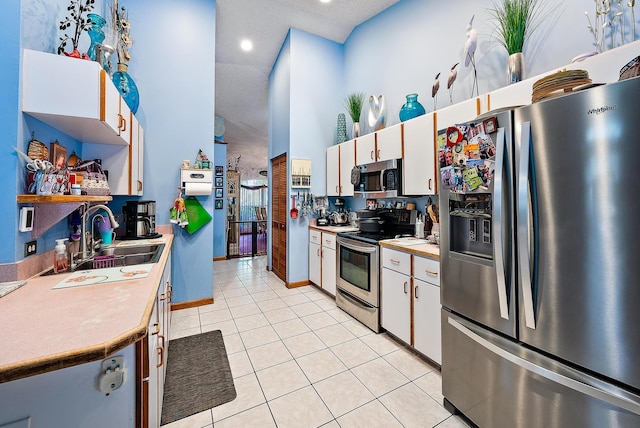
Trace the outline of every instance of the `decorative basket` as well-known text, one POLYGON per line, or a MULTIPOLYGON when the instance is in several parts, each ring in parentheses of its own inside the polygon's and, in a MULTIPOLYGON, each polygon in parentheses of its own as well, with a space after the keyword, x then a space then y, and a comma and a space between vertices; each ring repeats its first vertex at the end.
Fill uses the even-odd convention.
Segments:
POLYGON ((111 194, 107 178, 102 168, 98 163, 93 161, 80 165, 80 169, 88 167, 93 164, 96 171, 77 171, 76 174, 82 175, 82 179, 79 184, 81 189, 82 194, 90 196, 107 196, 111 194))

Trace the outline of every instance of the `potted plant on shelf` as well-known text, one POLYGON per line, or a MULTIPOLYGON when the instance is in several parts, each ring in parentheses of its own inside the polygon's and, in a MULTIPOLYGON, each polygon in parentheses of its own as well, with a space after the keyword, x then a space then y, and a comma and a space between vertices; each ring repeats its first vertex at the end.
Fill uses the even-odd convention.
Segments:
POLYGON ((514 83, 523 79, 525 72, 525 67, 523 53, 525 47, 538 27, 550 16, 554 9, 546 9, 546 0, 502 0, 493 3, 493 7, 489 9, 489 13, 496 21, 495 29, 498 41, 507 51, 509 55, 507 70, 508 83, 514 83))
POLYGON ((352 138, 360 137, 360 119, 362 108, 365 98, 365 94, 361 92, 355 92, 348 95, 344 100, 344 106, 347 111, 353 122, 353 131, 352 138))

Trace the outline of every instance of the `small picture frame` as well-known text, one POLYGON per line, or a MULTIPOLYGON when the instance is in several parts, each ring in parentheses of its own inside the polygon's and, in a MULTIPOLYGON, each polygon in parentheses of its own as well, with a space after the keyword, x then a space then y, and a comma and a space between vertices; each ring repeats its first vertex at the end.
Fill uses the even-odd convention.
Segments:
POLYGON ((496 132, 497 128, 497 123, 495 117, 491 117, 484 120, 483 123, 485 130, 485 134, 490 134, 496 132))
POLYGON ((223 199, 216 199, 215 202, 215 209, 223 209, 223 199))
POLYGON ((221 188, 216 188, 215 191, 215 198, 222 198, 223 196, 223 189, 221 188))
POLYGON ((216 177, 215 180, 215 187, 218 188, 222 188, 223 186, 223 178, 221 177, 216 177))
POLYGON ((223 166, 215 166, 215 176, 218 177, 222 177, 223 175, 223 166))
POLYGON ((56 141, 51 143, 50 144, 50 161, 56 169, 66 169, 67 163, 67 149, 56 141))

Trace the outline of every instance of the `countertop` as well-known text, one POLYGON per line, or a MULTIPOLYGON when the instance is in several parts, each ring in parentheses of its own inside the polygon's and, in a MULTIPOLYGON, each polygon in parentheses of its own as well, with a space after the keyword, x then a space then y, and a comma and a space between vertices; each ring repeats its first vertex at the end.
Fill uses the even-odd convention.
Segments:
POLYGON ((309 225, 309 228, 312 229, 319 230, 323 232, 327 232, 331 233, 336 234, 339 232, 352 232, 360 230, 358 229, 360 228, 349 226, 325 226, 309 225))
POLYGON ((72 273, 32 277, 26 284, 0 299, 0 383, 6 382, 105 358, 112 354, 141 339, 145 336, 163 271, 169 255, 174 235, 164 233, 162 237, 153 241, 161 240, 166 244, 160 259, 146 278, 58 289, 52 288, 72 273))
POLYGON ((428 243, 425 239, 421 239, 408 237, 406 238, 399 238, 379 241, 380 246, 402 251, 421 256, 439 259, 439 245, 428 243))

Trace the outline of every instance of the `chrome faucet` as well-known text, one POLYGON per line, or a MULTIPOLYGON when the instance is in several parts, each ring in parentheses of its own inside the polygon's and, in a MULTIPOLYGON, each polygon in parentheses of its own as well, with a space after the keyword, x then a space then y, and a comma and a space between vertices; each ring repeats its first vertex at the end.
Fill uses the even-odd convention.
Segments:
MULTIPOLYGON (((87 231, 86 222, 91 213, 99 209, 104 209, 108 214, 111 225, 114 229, 120 226, 116 220, 110 208, 105 205, 100 204, 89 206, 87 202, 83 207, 83 212, 81 218, 81 226, 80 249, 80 257, 82 261, 87 258, 89 254, 87 248, 87 239, 86 235, 87 231)), ((91 247, 91 255, 93 255, 94 249, 92 244, 91 247)), ((93 235, 91 238, 93 239, 93 235)))

